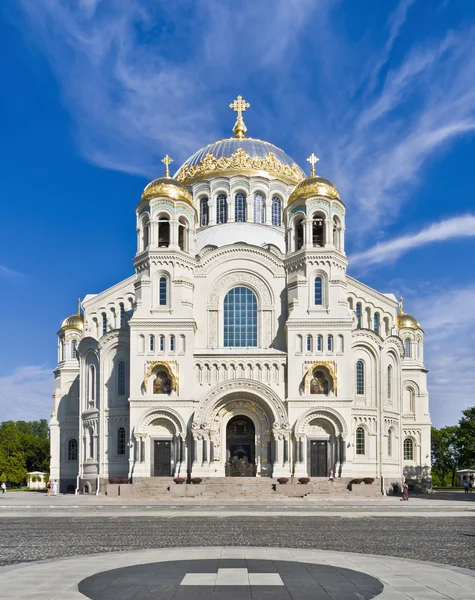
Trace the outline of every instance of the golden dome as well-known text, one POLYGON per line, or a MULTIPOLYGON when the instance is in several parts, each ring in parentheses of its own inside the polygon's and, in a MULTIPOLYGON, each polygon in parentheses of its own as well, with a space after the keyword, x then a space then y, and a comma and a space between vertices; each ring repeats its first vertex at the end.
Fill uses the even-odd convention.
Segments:
POLYGON ((404 313, 398 313, 397 320, 397 327, 400 329, 406 328, 417 329, 421 329, 420 325, 416 319, 412 316, 408 314, 404 313))
POLYGON ((288 204, 289 204, 298 199, 306 199, 313 196, 322 196, 331 199, 340 200, 340 196, 338 191, 330 181, 320 176, 310 176, 299 182, 289 197, 288 204))
POLYGON ((193 206, 193 201, 192 196, 186 187, 181 183, 170 177, 161 177, 150 182, 145 188, 141 196, 141 200, 150 200, 158 196, 164 196, 174 200, 186 202, 193 206))
POLYGON ((79 314, 74 314, 63 321, 61 328, 62 330, 71 329, 76 329, 80 331, 84 330, 84 320, 83 315, 79 314))

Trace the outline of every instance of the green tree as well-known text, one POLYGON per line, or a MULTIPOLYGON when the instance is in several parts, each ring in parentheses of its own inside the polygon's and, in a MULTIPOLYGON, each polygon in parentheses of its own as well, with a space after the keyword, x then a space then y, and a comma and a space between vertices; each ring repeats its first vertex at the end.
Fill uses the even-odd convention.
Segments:
POLYGON ((49 471, 50 448, 48 424, 46 420, 30 422, 22 421, 15 422, 9 421, 0 424, 0 472, 4 472, 8 482, 21 483, 26 479, 26 471, 49 471))
POLYGON ((449 426, 441 429, 432 428, 431 440, 433 469, 440 480, 442 486, 446 486, 446 477, 450 474, 452 487, 455 485, 456 470, 460 467, 460 438, 458 426, 449 426))
POLYGON ((462 417, 459 422, 459 442, 458 440, 460 451, 460 468, 470 468, 475 467, 475 407, 472 407, 462 411, 462 417))

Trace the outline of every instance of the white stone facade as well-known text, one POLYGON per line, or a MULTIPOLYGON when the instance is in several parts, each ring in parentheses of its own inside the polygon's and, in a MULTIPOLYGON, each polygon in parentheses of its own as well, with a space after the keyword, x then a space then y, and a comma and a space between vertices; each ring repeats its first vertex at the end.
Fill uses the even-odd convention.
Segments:
POLYGON ((314 195, 293 193, 296 184, 270 173, 237 171, 229 174, 215 173, 184 183, 194 204, 174 194, 167 178, 155 197, 143 197, 136 209, 138 248, 134 261, 135 275, 100 293, 87 295, 82 302, 83 316, 69 317, 60 328, 51 431, 51 479, 60 480, 60 491, 98 491, 107 480, 135 481, 156 475, 223 477, 244 463, 244 472, 260 477, 299 476, 328 476, 332 468, 337 477, 379 477, 386 489, 404 476, 419 485, 430 479, 430 421, 423 353, 423 331, 409 315, 399 315, 395 295, 381 293, 346 275, 348 260, 344 251, 345 207, 339 198, 317 188, 314 195), (219 223, 218 205, 224 195, 227 208, 226 223, 219 223), (237 194, 244 194, 244 211, 236 209, 237 194), (272 198, 279 198, 282 209, 278 216, 272 198), (202 199, 208 202, 208 218, 204 212, 202 199))

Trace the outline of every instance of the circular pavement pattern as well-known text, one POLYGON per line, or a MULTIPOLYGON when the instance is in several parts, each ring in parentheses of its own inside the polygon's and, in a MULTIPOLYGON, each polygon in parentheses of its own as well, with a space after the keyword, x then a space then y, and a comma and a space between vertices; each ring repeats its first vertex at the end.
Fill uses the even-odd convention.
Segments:
POLYGON ((183 560, 137 565, 98 573, 81 581, 77 587, 83 595, 93 600, 131 600, 139 598, 143 600, 197 600, 201 599, 242 600, 268 599, 273 600, 307 600, 311 599, 344 600, 369 600, 379 595, 385 587, 379 580, 363 572, 328 565, 280 560, 236 559, 216 559, 212 560, 183 560))

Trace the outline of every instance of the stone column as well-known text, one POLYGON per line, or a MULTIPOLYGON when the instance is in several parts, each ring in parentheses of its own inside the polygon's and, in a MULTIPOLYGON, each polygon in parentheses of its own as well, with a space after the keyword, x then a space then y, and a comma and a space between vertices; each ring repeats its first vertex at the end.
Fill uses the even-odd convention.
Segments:
POLYGON ((188 469, 188 446, 186 443, 186 435, 182 433, 181 437, 182 443, 182 460, 180 468, 180 476, 186 476, 188 469))

